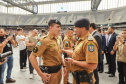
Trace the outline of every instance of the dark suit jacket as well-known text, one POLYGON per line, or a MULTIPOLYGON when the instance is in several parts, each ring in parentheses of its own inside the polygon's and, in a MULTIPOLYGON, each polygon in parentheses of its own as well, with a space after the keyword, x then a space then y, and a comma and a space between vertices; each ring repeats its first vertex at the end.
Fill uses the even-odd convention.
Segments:
POLYGON ((99 47, 98 52, 98 62, 101 62, 102 60, 102 39, 101 34, 99 34, 96 30, 92 35, 95 39, 96 40, 99 47))
POLYGON ((105 51, 106 45, 106 40, 105 36, 101 34, 102 38, 102 51, 105 51))
POLYGON ((113 49, 113 47, 116 41, 116 36, 118 35, 114 32, 109 41, 108 46, 108 52, 110 53, 113 49))

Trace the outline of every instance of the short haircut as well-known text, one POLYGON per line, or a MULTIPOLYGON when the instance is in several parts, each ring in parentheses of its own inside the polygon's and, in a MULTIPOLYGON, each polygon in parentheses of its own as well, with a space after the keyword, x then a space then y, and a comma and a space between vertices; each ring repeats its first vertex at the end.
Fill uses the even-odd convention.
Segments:
POLYGON ((72 30, 73 32, 73 28, 69 28, 71 27, 67 28, 67 30, 72 30))
POLYGON ((0 31, 2 29, 3 30, 5 29, 1 27, 0 26, 0 31))
POLYGON ((112 26, 109 27, 114 30, 116 29, 112 26))
POLYGON ((90 26, 91 27, 94 29, 98 28, 97 27, 95 23, 91 23, 90 26))
POLYGON ((97 29, 99 30, 97 31, 101 33, 101 29, 97 29))
POLYGON ((51 26, 53 27, 54 25, 55 24, 57 23, 49 23, 48 26, 48 27, 51 26))
POLYGON ((50 26, 54 26, 54 24, 59 24, 61 27, 61 24, 59 20, 55 19, 50 19, 48 23, 48 28, 50 26))
POLYGON ((17 31, 23 30, 21 27, 19 27, 18 26, 17 31))
POLYGON ((41 33, 45 33, 46 31, 47 30, 43 29, 42 28, 41 33))
POLYGON ((83 17, 83 18, 78 19, 74 22, 74 26, 77 27, 82 28, 80 27, 85 27, 86 30, 89 30, 90 24, 90 22, 88 18, 83 17))
POLYGON ((124 31, 126 31, 126 29, 121 30, 124 31))

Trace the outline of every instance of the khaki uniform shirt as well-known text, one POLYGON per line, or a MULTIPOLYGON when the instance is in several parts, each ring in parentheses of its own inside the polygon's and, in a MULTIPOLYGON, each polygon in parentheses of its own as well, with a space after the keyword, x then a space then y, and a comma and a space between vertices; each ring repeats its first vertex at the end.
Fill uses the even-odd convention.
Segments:
POLYGON ((71 38, 66 36, 63 41, 63 45, 64 49, 72 49, 72 39, 71 38))
MULTIPOLYGON (((81 61, 86 61, 88 63, 98 63, 98 45, 96 41, 93 36, 89 33, 85 34, 82 38, 80 38, 75 46, 75 47, 72 57, 74 60, 81 61)), ((89 73, 93 72, 93 70, 92 70, 81 67, 77 65, 71 64, 71 68, 72 72, 79 71, 81 71, 86 70, 88 74, 89 73)), ((93 79, 93 83, 95 81, 94 77, 93 79)))
POLYGON ((42 55, 43 63, 46 67, 47 66, 57 66, 61 64, 62 63, 61 50, 60 42, 55 38, 57 37, 52 37, 52 36, 48 34, 48 35, 40 39, 40 40, 37 44, 35 48, 33 50, 32 54, 36 56, 41 57, 42 55))
MULTIPOLYGON (((29 37, 28 35, 29 43, 33 43, 37 41, 31 34, 29 37)), ((27 46, 27 50, 32 51, 35 46, 27 46)))
POLYGON ((118 48, 116 52, 116 57, 117 61, 123 62, 126 63, 126 46, 123 45, 125 44, 119 43, 118 48))
POLYGON ((72 40, 75 45, 77 41, 75 36, 73 36, 73 40, 72 40))

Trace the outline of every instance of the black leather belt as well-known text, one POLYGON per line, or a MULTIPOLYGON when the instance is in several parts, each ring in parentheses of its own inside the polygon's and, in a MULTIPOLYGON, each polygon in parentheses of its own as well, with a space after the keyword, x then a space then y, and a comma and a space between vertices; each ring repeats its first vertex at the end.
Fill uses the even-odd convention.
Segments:
POLYGON ((59 66, 46 66, 48 69, 50 74, 51 73, 56 73, 61 69, 62 65, 61 63, 59 66))

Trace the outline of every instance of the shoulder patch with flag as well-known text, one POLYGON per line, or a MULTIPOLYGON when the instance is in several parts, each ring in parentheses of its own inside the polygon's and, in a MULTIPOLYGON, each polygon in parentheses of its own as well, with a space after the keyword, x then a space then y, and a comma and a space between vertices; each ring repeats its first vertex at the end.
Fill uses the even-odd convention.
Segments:
POLYGON ((68 41, 65 41, 65 47, 68 47, 68 41))
POLYGON ((41 46, 42 42, 38 42, 37 45, 37 46, 41 46))
POLYGON ((88 42, 88 48, 90 52, 93 52, 94 50, 94 43, 90 42, 89 44, 88 42))

